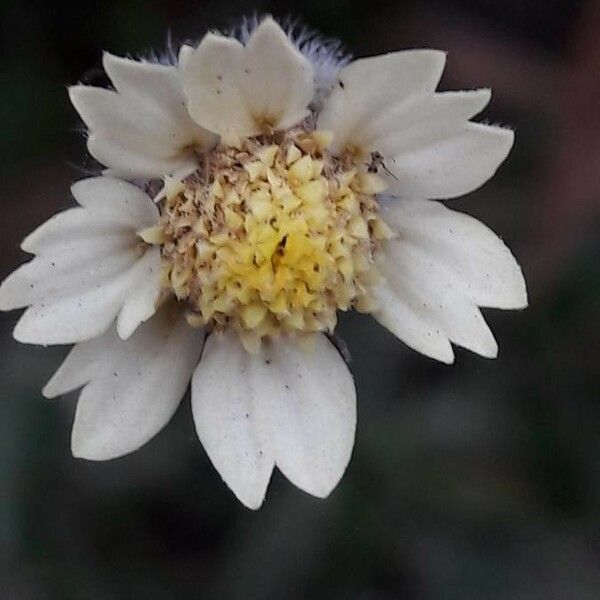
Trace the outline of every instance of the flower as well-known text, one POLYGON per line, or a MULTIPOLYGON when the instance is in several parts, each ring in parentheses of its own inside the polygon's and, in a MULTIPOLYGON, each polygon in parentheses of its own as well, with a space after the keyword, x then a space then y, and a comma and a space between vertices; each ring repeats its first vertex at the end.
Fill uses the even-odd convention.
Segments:
POLYGON ((334 331, 337 311, 354 308, 371 314, 406 344, 432 358, 451 364, 453 342, 486 357, 495 357, 498 347, 478 307, 523 308, 527 302, 522 272, 505 244, 482 224, 437 202, 469 193, 490 178, 511 150, 513 131, 470 121, 490 101, 490 90, 435 93, 445 62, 445 53, 431 50, 404 51, 349 62, 337 44, 305 33, 289 36, 270 18, 242 26, 238 39, 209 32, 196 48, 182 45, 175 65, 104 56, 104 67, 115 89, 75 85, 68 93, 88 128, 88 151, 107 168, 102 176, 78 181, 71 190, 79 206, 56 215, 26 238, 21 247, 36 257, 12 273, 0 287, 0 309, 27 308, 13 332, 18 341, 39 344, 76 344, 43 391, 50 398, 81 387, 72 434, 72 454, 94 461, 119 457, 141 447, 169 421, 191 379, 192 410, 197 433, 213 464, 236 496, 250 509, 261 506, 274 465, 296 486, 315 496, 326 497, 338 483, 350 459, 356 426, 356 394, 350 370, 327 334, 334 331))

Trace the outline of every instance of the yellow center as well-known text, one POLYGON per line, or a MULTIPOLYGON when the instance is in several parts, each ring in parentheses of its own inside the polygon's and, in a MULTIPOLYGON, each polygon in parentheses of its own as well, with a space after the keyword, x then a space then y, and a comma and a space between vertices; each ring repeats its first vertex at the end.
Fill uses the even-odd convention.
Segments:
POLYGON ((160 225, 140 233, 147 242, 161 244, 164 267, 163 284, 188 306, 187 318, 191 325, 219 328, 231 327, 238 332, 246 348, 251 351, 258 349, 263 338, 284 332, 296 334, 334 329, 337 311, 353 307, 367 312, 374 308, 368 289, 377 281, 372 255, 380 240, 390 237, 391 231, 378 216, 375 194, 385 189, 382 180, 364 168, 357 168, 352 158, 335 159, 326 150, 331 137, 326 132, 297 130, 279 136, 261 137, 245 141, 240 148, 220 147, 208 154, 196 173, 182 181, 167 181, 160 225))

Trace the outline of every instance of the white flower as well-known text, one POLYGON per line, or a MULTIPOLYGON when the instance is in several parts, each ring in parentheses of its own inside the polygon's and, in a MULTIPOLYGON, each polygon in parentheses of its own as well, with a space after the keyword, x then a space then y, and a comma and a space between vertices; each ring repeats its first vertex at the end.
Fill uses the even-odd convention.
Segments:
POLYGON ((116 318, 119 335, 124 339, 130 336, 139 324, 153 315, 161 290, 159 283, 161 261, 159 248, 144 245, 135 231, 154 225, 160 212, 144 192, 132 184, 106 177, 78 181, 72 188, 73 195, 81 206, 59 213, 28 236, 22 243, 23 250, 37 255, 35 259, 13 272, 0 287, 0 309, 7 310, 29 306, 14 329, 14 336, 18 341, 45 345, 81 342, 103 334, 116 318))
POLYGON ((41 344, 77 344, 43 391, 52 397, 83 386, 73 426, 73 455, 99 461, 127 454, 144 444, 169 421, 191 379, 193 415, 198 435, 217 470, 239 499, 252 509, 261 506, 274 465, 297 486, 316 496, 326 497, 339 481, 351 456, 356 422, 356 397, 350 370, 326 334, 334 330, 337 311, 352 308, 368 312, 411 347, 442 362, 453 362, 452 342, 487 357, 496 356, 498 346, 477 307, 522 308, 528 303, 522 273, 507 247, 484 225, 437 202, 471 192, 492 176, 513 145, 513 131, 468 121, 489 102, 489 90, 435 93, 446 55, 432 50, 403 51, 348 63, 337 45, 303 34, 291 38, 271 18, 241 29, 241 40, 209 33, 196 48, 182 46, 177 65, 154 64, 104 55, 104 66, 115 89, 73 86, 69 95, 89 129, 88 151, 109 170, 102 176, 75 183, 72 192, 80 206, 58 214, 24 240, 23 249, 37 256, 8 277, 0 287, 0 309, 28 307, 13 332, 18 341, 41 344), (154 203, 142 188, 151 190, 157 180, 164 184, 154 203))

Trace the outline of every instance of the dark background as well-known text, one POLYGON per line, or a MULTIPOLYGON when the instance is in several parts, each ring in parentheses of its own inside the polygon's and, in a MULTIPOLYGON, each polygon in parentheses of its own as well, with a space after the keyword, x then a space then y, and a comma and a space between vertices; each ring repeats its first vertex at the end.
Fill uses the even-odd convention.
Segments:
POLYGON ((440 365, 409 350, 367 317, 344 316, 338 333, 349 343, 359 395, 359 422, 353 459, 340 485, 326 502, 306 496, 276 473, 263 508, 255 514, 242 507, 227 490, 196 439, 187 399, 167 428, 138 453, 106 464, 73 460, 68 449, 75 395, 49 402, 39 392, 67 349, 20 346, 9 336, 18 314, 0 314, 0 598, 25 600, 218 598, 227 599, 596 600, 600 597, 600 380, 598 368, 600 273, 600 3, 596 0, 450 0, 431 2, 391 0, 277 2, 132 0, 80 3, 2 0, 0 42, 0 278, 26 259, 17 244, 33 228, 70 203, 68 185, 91 168, 65 88, 86 74, 93 78, 103 50, 134 54, 164 48, 169 29, 175 39, 198 39, 207 28, 225 27, 252 11, 297 16, 328 35, 341 37, 356 57, 409 47, 437 47, 450 52, 442 90, 492 86, 495 96, 483 118, 516 127, 516 147, 496 178, 481 190, 451 204, 482 219, 506 239, 523 266, 530 292, 530 308, 522 312, 485 311, 500 344, 500 357, 492 362, 458 349, 455 366, 440 365))

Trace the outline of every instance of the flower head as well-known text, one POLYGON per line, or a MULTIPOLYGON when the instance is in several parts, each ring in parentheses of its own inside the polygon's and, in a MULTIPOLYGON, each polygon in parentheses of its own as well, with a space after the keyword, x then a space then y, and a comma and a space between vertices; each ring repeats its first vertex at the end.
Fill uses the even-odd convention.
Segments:
POLYGON ((513 145, 513 131, 469 121, 489 102, 489 90, 435 93, 446 55, 432 50, 405 51, 349 62, 338 44, 301 31, 288 34, 271 18, 245 22, 235 38, 209 32, 197 47, 181 46, 176 64, 151 63, 105 55, 103 63, 114 89, 76 85, 70 89, 70 98, 88 128, 88 151, 107 168, 103 176, 76 182, 71 191, 79 205, 55 216, 24 240, 23 249, 37 256, 10 275, 0 287, 0 309, 28 307, 14 330, 16 340, 40 344, 76 344, 43 392, 52 397, 83 386, 73 426, 73 454, 96 461, 117 457, 141 447, 170 420, 191 378, 193 415, 198 435, 219 473, 240 500, 252 509, 261 505, 274 465, 296 485, 315 496, 327 496, 343 475, 353 447, 357 401, 350 371, 328 336, 335 329, 337 312, 353 308, 369 313, 411 347, 442 362, 453 362, 451 342, 492 358, 498 349, 478 307, 521 308, 527 304, 522 273, 506 246, 486 226, 435 201, 471 192, 492 176, 513 145))

